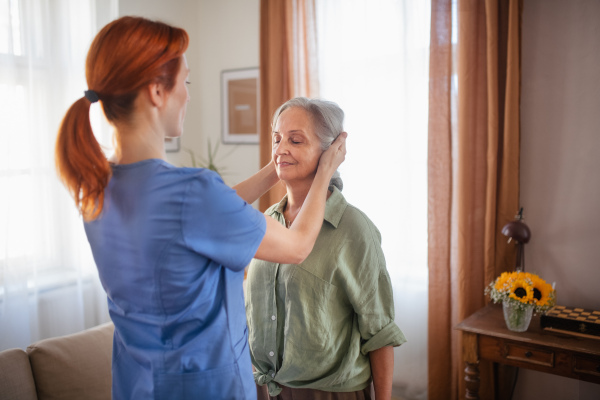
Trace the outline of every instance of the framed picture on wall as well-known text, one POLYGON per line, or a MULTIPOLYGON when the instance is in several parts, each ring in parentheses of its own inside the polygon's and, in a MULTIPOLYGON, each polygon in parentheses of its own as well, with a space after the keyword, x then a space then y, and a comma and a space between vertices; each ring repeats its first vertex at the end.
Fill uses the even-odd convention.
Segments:
POLYGON ((222 129, 222 142, 228 144, 259 144, 259 134, 260 120, 259 111, 260 100, 259 85, 259 68, 246 68, 248 69, 226 70, 222 71, 221 75, 222 129))

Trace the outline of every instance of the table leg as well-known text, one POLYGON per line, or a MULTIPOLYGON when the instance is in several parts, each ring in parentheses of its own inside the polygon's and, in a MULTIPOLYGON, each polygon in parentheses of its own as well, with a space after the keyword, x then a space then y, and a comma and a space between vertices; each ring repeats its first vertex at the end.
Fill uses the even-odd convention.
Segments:
POLYGON ((478 362, 474 363, 465 362, 466 365, 465 372, 466 392, 465 399, 470 400, 479 400, 478 392, 480 384, 478 362))
POLYGON ((462 338, 463 354, 463 359, 466 365, 465 372, 465 380, 466 392, 465 399, 470 400, 479 400, 478 394, 480 381, 479 376, 479 371, 478 364, 479 366, 478 344, 477 335, 469 332, 463 332, 462 338))

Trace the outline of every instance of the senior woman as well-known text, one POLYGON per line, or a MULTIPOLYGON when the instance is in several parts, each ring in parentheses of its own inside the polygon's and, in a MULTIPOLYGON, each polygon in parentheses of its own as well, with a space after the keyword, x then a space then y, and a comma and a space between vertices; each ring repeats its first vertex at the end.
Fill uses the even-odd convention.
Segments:
MULTIPOLYGON (((370 385, 372 381, 377 399, 390 399, 393 368, 393 346, 399 346, 407 340, 394 322, 393 294, 381 247, 381 234, 364 213, 348 203, 341 192, 342 182, 337 171, 331 179, 322 227, 313 250, 301 264, 279 264, 253 259, 248 272, 246 307, 249 329, 249 343, 259 399, 370 399, 370 385)), ((287 227, 292 226, 306 198, 316 173, 320 155, 343 130, 344 112, 333 102, 298 97, 286 102, 273 114, 272 157, 278 177, 285 184, 287 193, 279 203, 271 207, 264 213, 287 227)))

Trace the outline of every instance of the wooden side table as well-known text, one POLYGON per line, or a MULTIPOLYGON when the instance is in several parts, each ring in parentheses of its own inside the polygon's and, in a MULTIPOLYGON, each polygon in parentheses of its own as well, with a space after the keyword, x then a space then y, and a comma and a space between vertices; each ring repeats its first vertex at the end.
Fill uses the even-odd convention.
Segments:
POLYGON ((466 390, 465 399, 479 399, 479 372, 478 365, 480 359, 489 360, 496 363, 534 370, 600 384, 600 339, 585 338, 572 335, 547 332, 541 328, 539 316, 533 317, 528 331, 520 333, 511 331, 506 328, 501 305, 489 304, 463 321, 454 328, 463 332, 463 360, 466 366, 465 372, 466 390))

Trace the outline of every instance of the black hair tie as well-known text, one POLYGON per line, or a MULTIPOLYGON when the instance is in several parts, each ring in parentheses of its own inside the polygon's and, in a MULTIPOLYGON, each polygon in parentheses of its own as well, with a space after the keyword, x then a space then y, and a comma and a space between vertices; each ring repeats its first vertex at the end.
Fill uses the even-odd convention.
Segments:
POLYGON ((95 91, 91 90, 86 90, 84 93, 85 97, 92 103, 99 101, 99 97, 97 93, 95 91))

